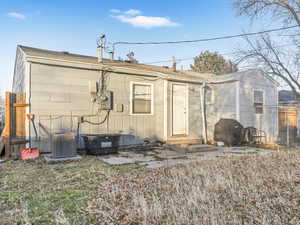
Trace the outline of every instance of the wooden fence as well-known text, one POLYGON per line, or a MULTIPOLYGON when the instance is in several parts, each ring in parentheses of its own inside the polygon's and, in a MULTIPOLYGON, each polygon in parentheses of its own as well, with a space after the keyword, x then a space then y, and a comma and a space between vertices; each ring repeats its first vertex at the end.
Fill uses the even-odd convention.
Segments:
POLYGON ((26 131, 25 127, 26 119, 26 107, 29 106, 26 102, 26 95, 23 93, 16 93, 6 92, 5 97, 5 126, 1 135, 0 142, 0 155, 3 155, 3 151, 5 151, 5 158, 10 159, 13 153, 17 153, 18 147, 23 146, 28 142, 25 138, 26 136, 26 131))
POLYGON ((298 119, 297 107, 280 107, 278 111, 279 113, 279 141, 283 144, 290 145, 296 143, 298 119))

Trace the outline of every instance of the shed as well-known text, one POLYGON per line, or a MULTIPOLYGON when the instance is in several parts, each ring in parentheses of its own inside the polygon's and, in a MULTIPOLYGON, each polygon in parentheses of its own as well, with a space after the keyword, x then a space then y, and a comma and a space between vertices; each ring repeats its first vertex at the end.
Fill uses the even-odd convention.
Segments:
POLYGON ((260 70, 250 69, 252 70, 243 71, 225 75, 217 76, 216 81, 217 84, 212 84, 208 85, 212 92, 207 97, 207 105, 206 103, 207 110, 208 138, 212 140, 213 130, 214 126, 219 119, 224 118, 229 118, 237 120, 245 127, 253 127, 261 131, 266 135, 264 142, 269 143, 274 143, 277 141, 278 131, 278 89, 279 85, 277 81, 260 70), (223 82, 221 81, 234 80, 234 82, 223 82))

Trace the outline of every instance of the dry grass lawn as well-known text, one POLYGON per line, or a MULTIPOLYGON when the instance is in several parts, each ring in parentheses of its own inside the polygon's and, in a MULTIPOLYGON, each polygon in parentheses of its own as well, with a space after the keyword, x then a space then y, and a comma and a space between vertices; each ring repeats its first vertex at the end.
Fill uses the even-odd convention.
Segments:
POLYGON ((300 225, 300 150, 291 152, 282 152, 263 155, 238 156, 219 159, 204 160, 186 165, 182 165, 170 168, 146 169, 135 165, 119 166, 108 166, 95 157, 86 157, 80 162, 64 164, 48 165, 39 160, 23 162, 19 161, 0 164, 0 224, 89 224, 193 224, 295 224, 300 225))

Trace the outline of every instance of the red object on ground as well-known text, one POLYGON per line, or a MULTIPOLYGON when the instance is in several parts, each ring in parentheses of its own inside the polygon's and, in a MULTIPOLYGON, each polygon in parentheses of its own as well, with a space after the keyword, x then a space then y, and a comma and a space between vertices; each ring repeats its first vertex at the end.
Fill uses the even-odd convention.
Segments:
POLYGON ((36 148, 22 148, 24 149, 20 149, 21 154, 21 158, 22 160, 31 159, 38 158, 40 155, 39 150, 36 148))
POLYGON ((26 114, 28 120, 33 120, 34 118, 34 114, 26 114))

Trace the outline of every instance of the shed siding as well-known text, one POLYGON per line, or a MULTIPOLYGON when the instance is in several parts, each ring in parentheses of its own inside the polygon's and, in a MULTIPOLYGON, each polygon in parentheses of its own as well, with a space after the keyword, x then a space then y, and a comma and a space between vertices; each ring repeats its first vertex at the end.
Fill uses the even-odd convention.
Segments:
POLYGON ((213 92, 213 101, 209 104, 207 104, 206 114, 207 116, 207 126, 208 140, 213 140, 214 129, 215 125, 220 119, 224 118, 237 119, 236 110, 237 105, 236 100, 236 82, 231 82, 233 83, 228 83, 213 85, 208 85, 212 88, 213 92))
MULTIPOLYGON (((91 102, 91 98, 89 92, 89 81, 98 81, 101 73, 98 71, 70 68, 37 64, 32 64, 31 69, 31 91, 32 95, 31 102, 31 106, 32 113, 36 115, 39 122, 38 130, 41 137, 43 139, 41 149, 49 150, 50 144, 45 144, 49 138, 49 133, 62 132, 76 132, 77 124, 77 116, 89 115, 93 115, 97 113, 97 104, 91 102)), ((164 135, 163 114, 164 101, 163 96, 163 81, 144 78, 140 76, 128 75, 113 73, 109 73, 107 80, 108 90, 113 91, 113 100, 114 104, 123 104, 124 108, 124 112, 111 111, 108 124, 106 122, 99 126, 92 125, 85 123, 80 127, 80 133, 85 134, 114 133, 127 135, 120 141, 123 145, 139 143, 145 138, 162 139, 164 135), (130 115, 130 81, 154 84, 154 115, 130 115)), ((101 112, 99 116, 87 117, 85 118, 93 122, 99 122, 103 120, 106 112, 101 112)))
POLYGON ((26 61, 25 56, 22 50, 19 49, 21 48, 17 48, 15 64, 13 82, 12 91, 15 93, 25 92, 26 88, 26 61))
POLYGON ((265 132, 268 138, 267 142, 272 142, 276 141, 276 137, 278 134, 278 92, 276 84, 259 72, 249 71, 246 75, 242 76, 240 80, 240 115, 241 119, 240 121, 245 127, 252 126, 265 132), (263 91, 264 95, 264 110, 262 115, 255 114, 253 95, 253 90, 259 90, 263 91))

